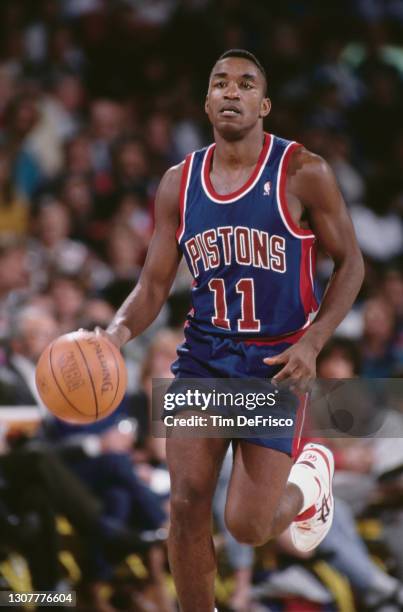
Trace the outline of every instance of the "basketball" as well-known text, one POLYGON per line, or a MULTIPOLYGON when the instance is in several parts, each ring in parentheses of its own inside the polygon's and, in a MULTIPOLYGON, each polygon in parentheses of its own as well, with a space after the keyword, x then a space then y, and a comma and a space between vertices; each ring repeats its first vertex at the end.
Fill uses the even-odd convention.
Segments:
POLYGON ((76 331, 59 337, 48 346, 41 355, 36 368, 36 384, 40 397, 49 410, 60 419, 75 424, 91 423, 106 417, 114 411, 122 400, 127 384, 127 373, 123 358, 117 347, 104 336, 85 331, 76 331))

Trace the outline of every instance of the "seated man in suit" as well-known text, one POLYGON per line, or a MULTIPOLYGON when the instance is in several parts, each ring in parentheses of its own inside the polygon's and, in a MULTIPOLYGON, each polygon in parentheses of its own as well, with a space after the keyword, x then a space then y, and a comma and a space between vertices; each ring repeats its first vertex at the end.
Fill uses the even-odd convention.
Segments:
POLYGON ((0 366, 0 405, 41 405, 35 385, 35 365, 44 348, 55 338, 59 335, 59 331, 57 321, 51 313, 44 309, 34 306, 27 306, 18 312, 14 319, 6 352, 6 363, 0 366))

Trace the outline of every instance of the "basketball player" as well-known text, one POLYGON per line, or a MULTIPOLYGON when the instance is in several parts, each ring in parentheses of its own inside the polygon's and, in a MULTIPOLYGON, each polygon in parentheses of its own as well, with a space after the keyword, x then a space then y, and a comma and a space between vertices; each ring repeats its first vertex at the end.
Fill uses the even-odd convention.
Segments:
MULTIPOLYGON (((295 382, 315 377, 316 355, 352 306, 363 279, 363 263, 349 216, 331 171, 325 161, 299 145, 263 132, 263 121, 270 111, 265 72, 258 60, 246 50, 232 50, 222 54, 211 72, 205 108, 214 130, 214 144, 188 156, 184 162, 166 171, 157 193, 155 230, 140 280, 116 314, 106 333, 119 346, 142 333, 156 317, 167 297, 183 253, 195 280, 192 292, 193 307, 188 316, 184 343, 178 350, 178 358, 173 367, 176 377, 271 377, 275 383, 292 378, 295 382), (314 321, 310 315, 319 308, 312 289, 316 244, 320 244, 334 261, 334 271, 314 321)), ((241 542, 258 546, 290 527, 295 545, 302 550, 312 550, 323 538, 330 527, 333 511, 332 493, 333 457, 325 447, 309 443, 298 456, 297 442, 300 431, 295 431, 295 439, 241 439, 236 446, 226 508, 226 523, 231 533, 241 542)), ((167 454, 172 484, 169 559, 182 612, 213 612, 215 563, 211 532, 211 504, 220 468, 230 440, 169 438, 167 442, 167 454)))

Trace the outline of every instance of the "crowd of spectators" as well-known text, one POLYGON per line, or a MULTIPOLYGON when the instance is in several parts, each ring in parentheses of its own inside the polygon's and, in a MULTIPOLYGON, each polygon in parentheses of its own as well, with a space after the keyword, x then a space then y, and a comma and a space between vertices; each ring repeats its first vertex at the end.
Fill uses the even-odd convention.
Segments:
MULTIPOLYGON (((403 1, 397 0, 284 1, 280 3, 234 0, 19 0, 3 0, 0 6, 0 405, 26 405, 39 403, 33 380, 34 365, 41 351, 53 337, 78 328, 105 327, 139 277, 152 232, 154 198, 162 173, 192 150, 205 146, 213 138, 203 107, 209 73, 216 58, 227 48, 246 48, 255 53, 267 69, 273 109, 265 124, 268 131, 300 142, 329 161, 351 214, 366 263, 365 282, 354 307, 336 333, 345 343, 334 350, 331 372, 322 377, 400 377, 403 372, 403 79, 403 1), (352 372, 342 364, 347 351, 355 365, 352 372)), ((181 267, 166 306, 148 331, 125 349, 130 385, 120 413, 97 428, 71 428, 45 418, 36 433, 33 452, 51 453, 50 464, 74 487, 90 519, 79 522, 56 494, 51 493, 51 514, 36 534, 28 518, 46 504, 40 492, 48 479, 38 467, 35 472, 36 494, 18 501, 12 490, 8 508, 0 506, 0 533, 9 528, 7 516, 22 513, 27 539, 54 533, 55 516, 63 512, 92 554, 81 566, 87 587, 81 598, 92 609, 113 610, 120 600, 106 597, 102 587, 111 583, 114 567, 127 551, 121 541, 145 554, 150 579, 147 588, 130 593, 132 610, 173 610, 172 598, 162 577, 166 567, 162 544, 167 519, 169 495, 163 441, 150 436, 148 413, 152 378, 168 377, 189 303, 190 275, 181 267), (105 480, 97 478, 101 464, 105 480)), ((251 598, 281 601, 310 593, 312 610, 331 605, 328 592, 306 568, 312 560, 288 564, 295 554, 286 539, 278 544, 274 557, 282 560, 275 573, 259 570, 267 585, 251 589, 253 552, 228 540, 225 534, 229 571, 236 586, 229 598, 234 610, 248 610, 251 598)), ((389 554, 383 574, 367 559, 371 580, 353 572, 337 548, 337 533, 321 553, 348 577, 357 601, 378 610, 403 596, 399 581, 403 579, 402 539, 397 526, 389 528, 389 554)), ((356 509, 351 491, 340 505, 346 532, 354 527, 354 519, 379 502, 378 475, 367 450, 339 448, 340 467, 360 475, 371 474, 367 506, 356 509)), ((14 440, 5 440, 0 416, 0 490, 7 491, 8 458, 21 451, 14 440)), ((36 587, 53 589, 62 579, 52 570, 36 573, 37 559, 28 558, 36 587)), ((318 254, 317 287, 323 292, 332 269, 325 253, 318 254)), ((400 526, 399 487, 387 479, 394 499, 393 521, 400 526)), ((358 535, 355 553, 360 561, 366 555, 358 535)), ((223 531, 218 499, 216 517, 218 532, 223 531)), ((394 449, 403 442, 395 438, 394 449)), ((218 489, 225 493, 225 480, 218 489)))

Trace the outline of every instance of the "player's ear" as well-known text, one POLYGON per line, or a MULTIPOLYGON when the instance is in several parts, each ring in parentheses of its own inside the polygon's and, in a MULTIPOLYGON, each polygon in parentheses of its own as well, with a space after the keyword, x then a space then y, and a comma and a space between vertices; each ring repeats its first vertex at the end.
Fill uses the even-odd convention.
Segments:
POLYGON ((204 106, 206 114, 208 114, 209 110, 208 95, 207 93, 205 100, 205 104, 204 106))
POLYGON ((262 118, 266 117, 270 112, 271 108, 271 100, 266 97, 262 99, 260 112, 258 117, 262 118))

